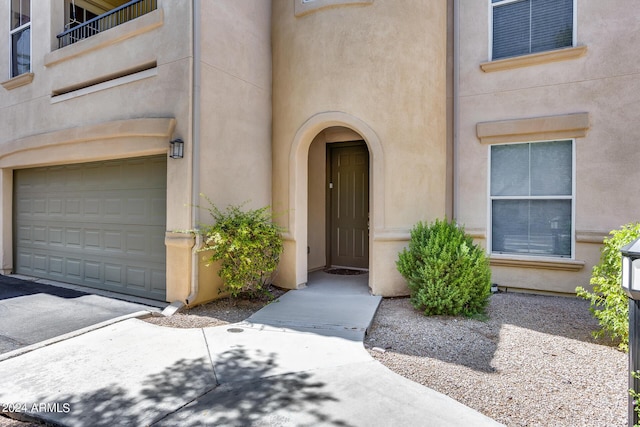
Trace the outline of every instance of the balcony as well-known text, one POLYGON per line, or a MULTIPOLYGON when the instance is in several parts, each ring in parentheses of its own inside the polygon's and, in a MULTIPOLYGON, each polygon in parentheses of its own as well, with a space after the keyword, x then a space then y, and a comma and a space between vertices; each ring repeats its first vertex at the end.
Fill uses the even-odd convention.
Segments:
POLYGON ((58 49, 67 46, 100 33, 146 14, 157 9, 157 0, 134 0, 126 3, 105 13, 76 26, 72 27, 57 35, 58 41, 58 49))

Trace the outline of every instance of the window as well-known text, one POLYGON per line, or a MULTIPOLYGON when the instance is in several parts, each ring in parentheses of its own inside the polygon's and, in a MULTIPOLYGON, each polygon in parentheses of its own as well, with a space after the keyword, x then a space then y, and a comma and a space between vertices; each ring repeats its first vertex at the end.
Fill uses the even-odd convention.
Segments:
POLYGON ((492 253, 566 257, 572 257, 573 250, 573 140, 495 145, 490 147, 490 177, 491 243, 492 253))
POLYGON ((574 0, 491 0, 492 39, 491 48, 491 55, 492 60, 574 46, 574 0))
POLYGON ((69 24, 64 28, 66 29, 75 27, 94 18, 98 16, 98 14, 92 12, 82 7, 77 5, 76 6, 74 1, 73 3, 69 3, 69 18, 68 20, 69 24))
POLYGON ((11 23, 10 27, 11 49, 11 78, 31 71, 31 63, 30 59, 31 55, 30 18, 30 0, 11 0, 11 23))

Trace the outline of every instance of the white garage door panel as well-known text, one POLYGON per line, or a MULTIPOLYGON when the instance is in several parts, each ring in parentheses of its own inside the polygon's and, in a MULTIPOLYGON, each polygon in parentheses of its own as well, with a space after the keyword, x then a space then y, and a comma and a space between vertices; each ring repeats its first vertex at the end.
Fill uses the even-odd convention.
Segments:
POLYGON ((20 273, 90 286, 135 295, 164 300, 166 286, 164 237, 166 226, 166 156, 21 170, 15 172, 15 238, 16 271, 20 273))

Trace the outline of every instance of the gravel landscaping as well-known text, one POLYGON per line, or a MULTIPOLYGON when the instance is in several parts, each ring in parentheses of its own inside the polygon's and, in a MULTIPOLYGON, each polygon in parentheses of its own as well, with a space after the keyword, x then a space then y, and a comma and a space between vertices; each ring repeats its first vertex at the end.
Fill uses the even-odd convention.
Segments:
POLYGON ((364 344, 374 358, 398 374, 443 393, 509 426, 627 426, 627 355, 617 350, 614 343, 595 342, 590 333, 599 326, 589 312, 587 301, 573 298, 507 293, 492 294, 487 312, 489 319, 485 321, 447 317, 425 317, 413 309, 408 299, 384 299, 364 344))
MULTIPOLYGON (((364 344, 371 356, 398 374, 443 393, 509 426, 627 426, 627 355, 617 350, 615 344, 594 340, 590 333, 599 326, 588 310, 588 302, 582 299, 510 293, 499 293, 491 296, 487 320, 478 320, 440 316, 426 317, 413 309, 407 298, 383 299, 364 344)), ((186 328, 218 326, 241 321, 263 306, 266 302, 234 301, 224 299, 190 309, 168 318, 154 317, 145 320, 161 326, 186 328)), ((0 426, 23 426, 25 424, 0 418, 0 426)))

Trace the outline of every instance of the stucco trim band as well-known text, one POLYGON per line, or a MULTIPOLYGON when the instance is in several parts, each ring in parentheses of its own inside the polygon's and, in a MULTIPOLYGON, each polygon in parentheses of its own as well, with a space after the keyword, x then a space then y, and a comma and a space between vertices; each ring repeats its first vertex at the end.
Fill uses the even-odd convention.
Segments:
POLYGON ((54 90, 50 100, 52 104, 60 102, 108 89, 148 78, 157 76, 158 72, 154 62, 152 68, 148 68, 141 71, 126 74, 116 78, 110 79, 106 77, 99 79, 100 83, 92 84, 90 81, 77 89, 73 89, 65 88, 54 90), (56 94, 56 92, 60 92, 60 94, 56 94))
POLYGON ((473 238, 474 239, 486 239, 487 235, 486 230, 483 228, 465 228, 464 230, 466 234, 473 238))
POLYGON ((373 237, 373 241, 380 242, 398 242, 396 241, 405 242, 409 242, 411 237, 410 230, 406 230, 402 229, 398 230, 386 229, 381 230, 374 230, 373 237))
POLYGON ((602 244, 605 238, 609 237, 609 232, 603 231, 576 231, 576 242, 585 243, 589 243, 602 244))
POLYGON ((485 72, 491 72, 507 70, 518 68, 545 64, 553 62, 576 59, 585 55, 587 51, 587 46, 578 46, 575 47, 549 51, 514 57, 481 63, 480 68, 485 72))
POLYGON ((10 90, 29 84, 33 81, 34 77, 34 73, 24 73, 20 75, 0 83, 6 90, 10 90))
POLYGON ((552 270, 574 271, 578 271, 584 268, 585 262, 580 260, 558 259, 556 260, 547 258, 539 259, 532 258, 502 257, 494 255, 490 255, 490 265, 493 267, 509 267, 526 268, 552 270))
POLYGON ((174 247, 191 249, 195 247, 196 238, 195 234, 187 232, 167 231, 165 234, 165 245, 174 247))
MULTIPOLYGON (((382 229, 380 230, 374 230, 373 239, 374 241, 385 242, 401 241, 406 242, 410 241, 411 237, 411 230, 407 229, 382 229)), ((465 234, 475 239, 486 239, 486 230, 482 229, 465 229, 465 234)))
POLYGON ((477 136, 482 144, 495 144, 513 142, 521 142, 575 138, 585 137, 590 127, 590 123, 589 112, 553 116, 508 120, 477 123, 476 128, 477 136))
POLYGON ((342 6, 362 6, 371 4, 374 0, 294 0, 294 15, 297 17, 312 13, 313 12, 325 9, 342 6))
POLYGON ((142 16, 78 42, 53 51, 45 55, 44 60, 45 67, 49 67, 57 64, 91 52, 120 42, 125 40, 150 31, 163 25, 164 21, 164 14, 163 9, 159 8, 142 16))
POLYGON ((30 136, 0 144, 0 167, 4 168, 8 167, 35 166, 43 164, 44 159, 49 164, 56 163, 56 159, 60 157, 60 163, 69 163, 71 159, 78 162, 83 161, 101 160, 109 158, 139 156, 155 154, 160 154, 168 150, 168 142, 175 128, 176 120, 172 118, 141 118, 137 119, 122 120, 61 130, 30 136), (101 143, 101 148, 79 150, 74 147, 78 144, 87 144, 92 142, 101 143), (35 156, 27 152, 36 150, 49 155, 35 156), (61 150, 70 146, 71 150, 61 150), (34 163, 35 159, 42 160, 34 163))

